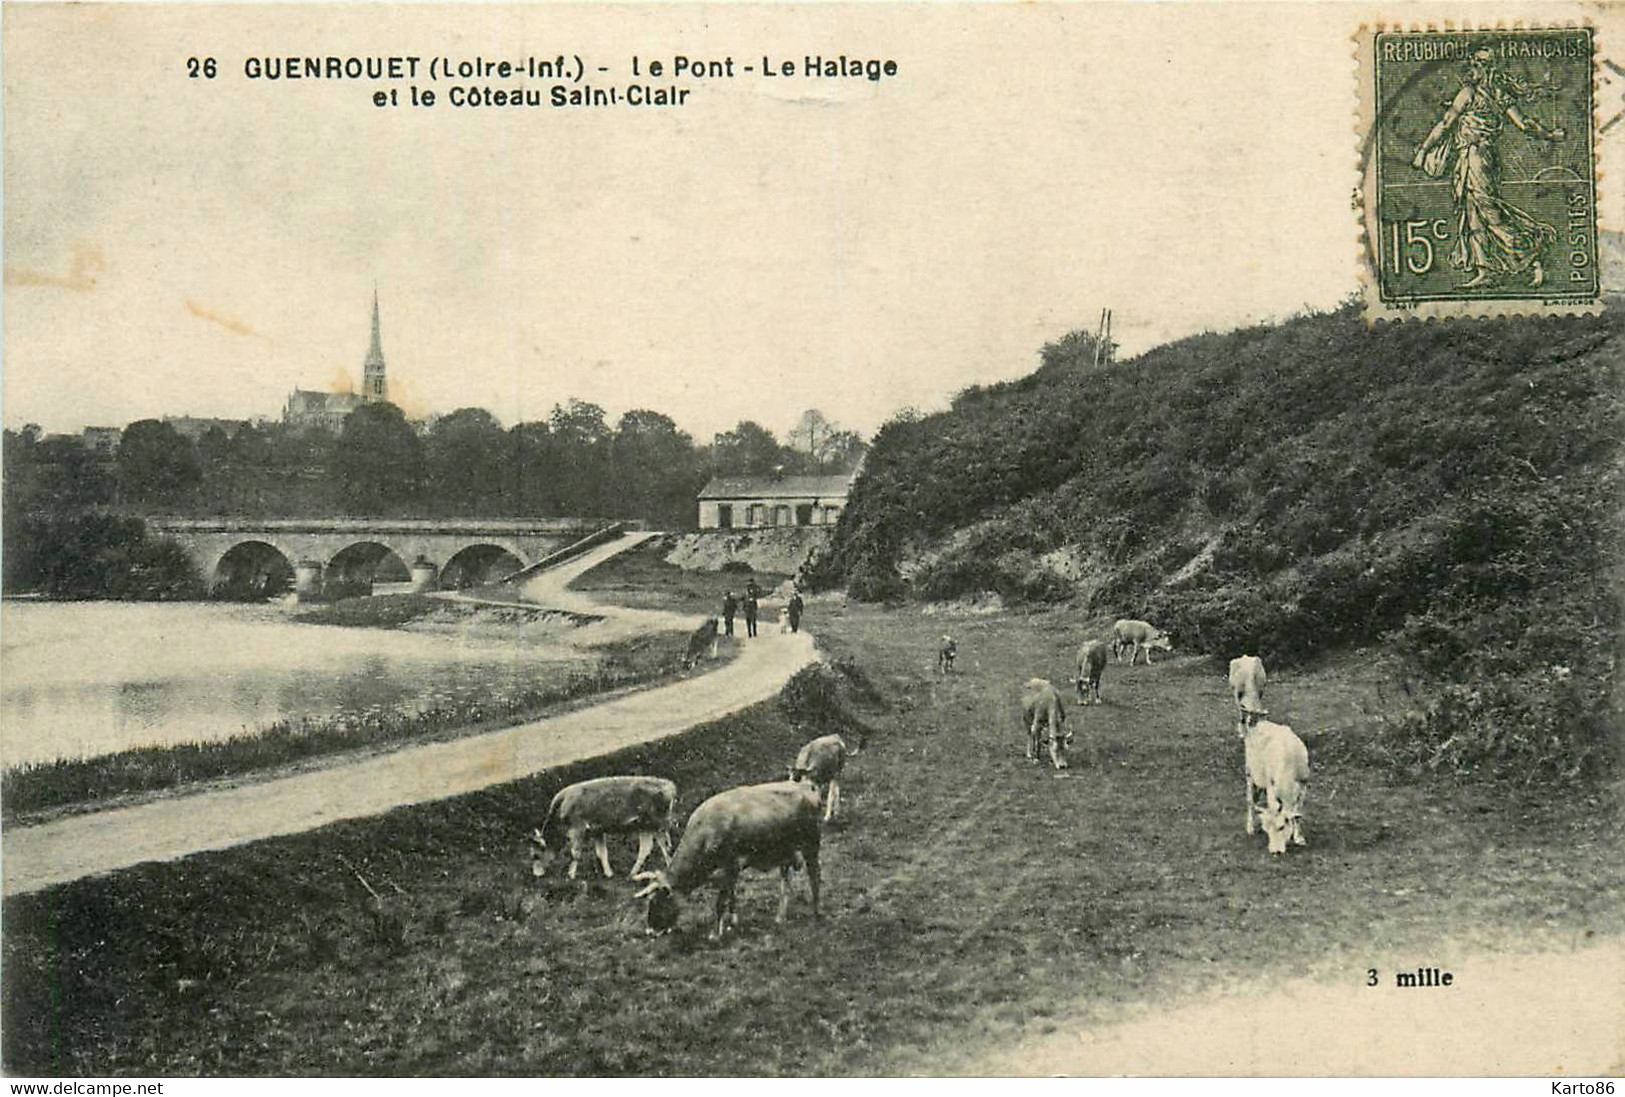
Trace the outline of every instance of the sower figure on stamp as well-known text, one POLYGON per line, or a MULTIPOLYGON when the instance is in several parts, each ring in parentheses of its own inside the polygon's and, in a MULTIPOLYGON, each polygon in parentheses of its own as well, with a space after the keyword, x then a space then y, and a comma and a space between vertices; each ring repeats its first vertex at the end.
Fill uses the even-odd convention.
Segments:
POLYGON ((1563 128, 1549 129, 1521 114, 1517 103, 1531 97, 1531 89, 1497 67, 1493 50, 1480 46, 1468 61, 1462 87, 1444 114, 1417 149, 1411 165, 1437 178, 1444 174, 1450 151, 1455 153, 1453 192, 1458 213, 1457 240, 1450 256, 1452 265, 1474 276, 1459 288, 1475 288, 1494 276, 1530 272, 1530 286, 1540 286, 1546 278, 1540 260, 1542 252, 1557 240, 1557 230, 1500 197, 1500 165, 1497 145, 1504 117, 1520 130, 1547 143, 1565 137, 1563 128))
POLYGON ((738 607, 738 600, 730 589, 725 593, 722 605, 722 614, 724 622, 725 635, 731 638, 734 634, 734 622, 738 607))

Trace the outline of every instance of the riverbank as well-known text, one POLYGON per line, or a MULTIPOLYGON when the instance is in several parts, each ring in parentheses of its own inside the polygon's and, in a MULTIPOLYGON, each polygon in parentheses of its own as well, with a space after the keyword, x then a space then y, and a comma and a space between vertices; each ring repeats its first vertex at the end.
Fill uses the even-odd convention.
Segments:
POLYGON ((568 630, 601 620, 602 616, 542 606, 492 605, 470 599, 403 593, 354 598, 298 611, 293 619, 303 624, 345 627, 400 628, 426 632, 467 631, 503 635, 513 628, 517 634, 507 638, 525 640, 524 627, 549 627, 566 639, 568 630))
MULTIPOLYGON (((0 826, 33 826, 66 815, 122 807, 225 780, 265 780, 320 766, 348 765, 383 751, 472 736, 557 714, 609 695, 659 685, 680 675, 687 636, 673 632, 615 643, 595 650, 600 663, 594 670, 573 670, 562 664, 555 684, 476 699, 453 700, 418 711, 367 710, 361 714, 282 721, 221 740, 136 748, 86 759, 62 760, 10 768, 0 778, 0 826)), ((732 647, 718 657, 732 657, 732 647)))
MULTIPOLYGON (((65 815, 129 805, 184 791, 344 764, 388 750, 475 735, 558 714, 593 699, 659 684, 679 675, 688 635, 680 628, 604 639, 600 615, 539 605, 492 606, 441 597, 399 594, 353 599, 307 609, 224 607, 205 611, 205 617, 157 624, 150 637, 127 634, 122 616, 139 610, 121 606, 110 622, 81 607, 70 624, 54 616, 51 646, 31 652, 51 664, 32 675, 8 675, 7 698, 27 715, 59 693, 73 697, 115 690, 119 728, 130 722, 125 709, 143 702, 127 683, 141 681, 146 694, 168 687, 185 704, 201 693, 246 691, 248 698, 301 696, 318 711, 248 725, 238 733, 13 763, 0 776, 0 824, 30 826, 65 815), (332 682, 310 677, 308 657, 287 663, 289 648, 313 650, 354 668, 332 682), (220 656, 208 648, 233 647, 242 673, 228 660, 214 675, 192 664, 220 656), (87 661, 99 671, 112 665, 108 685, 84 684, 71 664, 87 661), (419 682, 411 692, 378 681, 385 674, 419 682), (200 651, 187 646, 202 624, 208 636, 200 651), (231 630, 221 632, 209 615, 222 616, 231 630)), ((20 715, 11 746, 27 729, 20 715)), ((156 701, 152 719, 167 719, 156 701)))

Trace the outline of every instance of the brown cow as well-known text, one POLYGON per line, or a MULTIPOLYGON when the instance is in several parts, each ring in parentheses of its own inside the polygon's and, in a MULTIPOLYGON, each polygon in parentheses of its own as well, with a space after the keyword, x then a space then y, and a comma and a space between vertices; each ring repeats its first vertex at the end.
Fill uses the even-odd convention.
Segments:
POLYGON ((1107 644, 1097 640, 1088 640, 1082 644, 1077 654, 1078 672, 1075 681, 1079 705, 1085 704, 1091 695, 1096 704, 1101 703, 1100 683, 1107 661, 1107 644))
POLYGON ((566 787, 554 796, 543 824, 532 833, 532 871, 534 876, 544 876, 562 831, 570 856, 568 879, 576 879, 585 841, 590 839, 606 878, 614 875, 609 861, 606 840, 608 834, 633 833, 639 838, 639 850, 632 872, 636 875, 657 843, 668 862, 672 854, 670 835, 675 824, 674 809, 677 791, 672 780, 645 776, 616 776, 586 780, 566 787))
POLYGON ((839 734, 830 734, 813 740, 804 745, 797 757, 789 775, 792 781, 811 783, 818 790, 822 799, 826 800, 825 821, 832 821, 836 816, 840 799, 839 779, 850 750, 839 734))
POLYGON ((813 917, 817 918, 821 875, 819 861, 821 834, 819 797, 812 786, 791 781, 734 788, 707 799, 691 814, 678 848, 666 870, 634 876, 647 884, 635 897, 648 897, 647 930, 652 935, 674 930, 680 914, 677 897, 719 878, 712 938, 719 938, 729 928, 737 925, 736 894, 739 875, 745 867, 781 871, 781 899, 777 921, 785 920, 790 900, 790 874, 793 867, 805 867, 811 888, 813 917))
POLYGON ((1050 759, 1056 771, 1069 769, 1065 754, 1066 745, 1072 741, 1072 733, 1063 729, 1065 718, 1064 704, 1060 695, 1051 682, 1042 678, 1032 678, 1021 687, 1020 697, 1023 725, 1028 731, 1027 759, 1038 762, 1040 742, 1047 742, 1050 759))

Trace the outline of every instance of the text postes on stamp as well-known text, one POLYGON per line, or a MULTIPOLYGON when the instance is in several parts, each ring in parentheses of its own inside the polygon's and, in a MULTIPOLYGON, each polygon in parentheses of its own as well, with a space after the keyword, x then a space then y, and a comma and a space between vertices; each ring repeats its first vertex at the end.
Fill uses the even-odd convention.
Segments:
POLYGON ((1596 307, 1600 296, 1597 238, 1598 204, 1593 105, 1595 42, 1592 27, 1430 31, 1367 29, 1360 32, 1363 180, 1359 195, 1365 230, 1365 291, 1368 317, 1471 316, 1583 311, 1596 307))

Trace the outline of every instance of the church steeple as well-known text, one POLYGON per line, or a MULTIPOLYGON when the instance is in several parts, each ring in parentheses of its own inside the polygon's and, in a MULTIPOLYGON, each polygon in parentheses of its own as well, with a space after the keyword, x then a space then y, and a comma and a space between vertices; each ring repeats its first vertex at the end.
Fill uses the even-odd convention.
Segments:
POLYGON ((375 286, 372 316, 371 342, 364 366, 363 391, 363 401, 367 403, 387 402, 388 396, 385 361, 381 344, 381 328, 377 290, 375 286))

